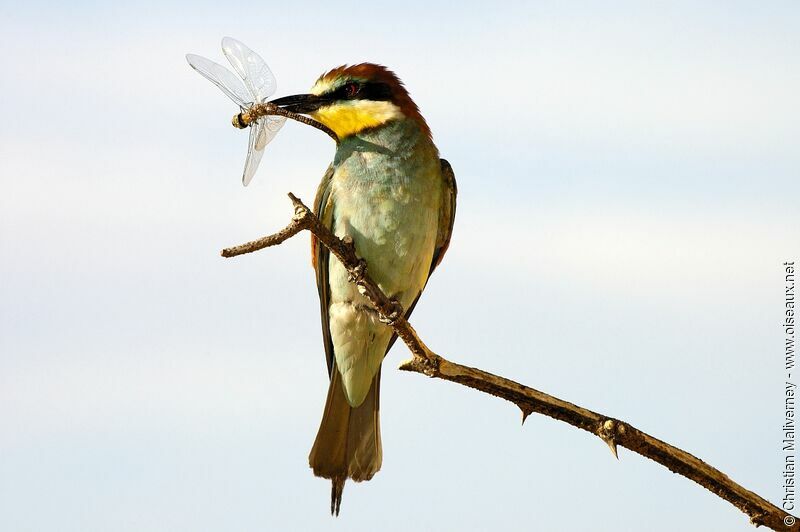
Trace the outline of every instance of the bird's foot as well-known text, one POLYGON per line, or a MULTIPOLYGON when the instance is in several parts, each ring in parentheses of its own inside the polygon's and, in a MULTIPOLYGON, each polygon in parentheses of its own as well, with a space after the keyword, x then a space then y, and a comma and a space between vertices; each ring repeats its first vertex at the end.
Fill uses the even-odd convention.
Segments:
POLYGON ((354 283, 358 283, 363 280, 366 273, 367 265, 366 261, 363 259, 359 259, 356 267, 348 271, 348 280, 354 283))
POLYGON ((380 319, 381 322, 391 326, 395 325, 398 319, 400 319, 404 314, 404 310, 401 304, 394 299, 390 299, 390 311, 387 313, 381 314, 380 319))

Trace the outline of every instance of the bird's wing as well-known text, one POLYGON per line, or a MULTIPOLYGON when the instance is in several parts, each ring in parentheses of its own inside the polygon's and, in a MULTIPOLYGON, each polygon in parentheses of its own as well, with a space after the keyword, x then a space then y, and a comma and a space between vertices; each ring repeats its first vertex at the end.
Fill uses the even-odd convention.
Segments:
POLYGON ((442 205, 440 210, 436 245, 430 270, 429 277, 442 260, 449 246, 455 219, 457 188, 454 172, 451 166, 447 160, 441 158, 441 172, 444 183, 444 195, 442 199, 442 205))
MULTIPOLYGON (((428 279, 442 260, 449 246, 455 219, 457 190, 456 180, 453 169, 447 160, 440 159, 441 173, 444 184, 442 201, 439 214, 438 229, 436 242, 428 279)), ((405 318, 408 319, 412 313, 423 291, 421 291, 416 296, 413 302, 405 312, 405 318)), ((394 333, 387 347, 386 354, 390 350, 398 337, 394 333)))
MULTIPOLYGON (((328 266, 330 253, 326 247, 320 243, 312 233, 312 264, 316 271, 316 277, 320 303, 320 309, 322 330, 329 377, 332 371, 334 360, 334 352, 329 323, 329 314, 328 309, 330 297, 330 289, 328 280, 329 270, 328 266)), ((314 213, 326 227, 331 228, 332 224, 332 210, 328 204, 329 200, 332 178, 334 171, 332 164, 326 172, 318 188, 314 204, 314 213)))

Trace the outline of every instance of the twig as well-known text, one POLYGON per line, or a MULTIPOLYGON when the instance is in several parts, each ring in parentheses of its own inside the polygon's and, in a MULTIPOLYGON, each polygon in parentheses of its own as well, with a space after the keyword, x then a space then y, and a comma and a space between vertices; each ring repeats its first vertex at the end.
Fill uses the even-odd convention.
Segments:
POLYGON ((295 213, 290 224, 282 230, 274 234, 241 245, 228 248, 222 250, 221 255, 227 258, 249 253, 280 244, 301 231, 309 228, 312 220, 316 218, 310 210, 297 199, 291 192, 289 195, 295 205, 295 213))
POLYGON ((570 424, 600 437, 617 457, 617 446, 627 448, 666 467, 670 470, 694 481, 747 514, 755 526, 764 525, 774 530, 800 530, 800 525, 793 516, 731 480, 728 476, 689 453, 651 436, 620 420, 589 410, 510 380, 481 370, 451 362, 431 351, 423 342, 407 320, 400 305, 386 296, 368 274, 366 262, 358 257, 352 241, 349 237, 340 239, 324 226, 302 201, 290 193, 295 212, 290 224, 279 232, 252 242, 223 250, 223 257, 232 257, 279 244, 305 229, 310 231, 345 265, 352 281, 411 350, 413 357, 401 364, 400 369, 455 382, 514 403, 521 409, 524 421, 530 414, 536 412, 570 424))

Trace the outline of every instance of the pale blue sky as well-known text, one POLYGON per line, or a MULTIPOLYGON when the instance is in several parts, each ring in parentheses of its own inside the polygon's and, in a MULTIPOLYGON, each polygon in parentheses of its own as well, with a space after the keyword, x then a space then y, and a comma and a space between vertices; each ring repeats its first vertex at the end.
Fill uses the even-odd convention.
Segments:
POLYGON ((36 2, 0 7, 0 185, 0 510, 0 531, 428 530, 585 530, 752 530, 744 515, 691 482, 622 449, 617 463, 599 439, 537 415, 520 428, 516 407, 460 387, 394 371, 407 352, 399 344, 388 357, 382 389, 384 468, 371 483, 347 486, 339 519, 327 516, 329 485, 311 475, 306 459, 325 403, 326 374, 306 237, 243 259, 222 260, 218 249, 282 227, 291 213, 285 193, 291 190, 309 201, 334 151, 327 137, 290 122, 271 145, 250 188, 239 184, 247 136, 229 126, 233 104, 184 63, 187 51, 219 60, 219 38, 232 34, 266 57, 278 79, 278 96, 305 91, 322 71, 342 63, 369 60, 388 64, 405 80, 457 174, 460 196, 453 245, 412 318, 427 343, 447 357, 495 372, 626 421, 701 457, 774 502, 780 497, 782 393, 781 262, 800 258, 799 153, 800 7, 796 2, 521 2, 489 9, 485 3, 388 3, 156 2, 125 6, 88 1, 67 5, 36 2))

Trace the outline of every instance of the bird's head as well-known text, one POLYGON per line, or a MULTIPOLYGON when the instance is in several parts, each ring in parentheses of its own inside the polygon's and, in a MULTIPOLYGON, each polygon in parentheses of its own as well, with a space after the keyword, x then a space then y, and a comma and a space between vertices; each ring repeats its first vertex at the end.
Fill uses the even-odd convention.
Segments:
POLYGON ((430 131, 424 119, 399 78, 391 71, 380 65, 369 63, 356 64, 358 65, 336 67, 320 76, 309 93, 279 98, 271 102, 289 111, 308 115, 333 130, 340 139, 374 128, 377 128, 391 121, 404 118, 414 120, 425 135, 430 136, 430 131))

